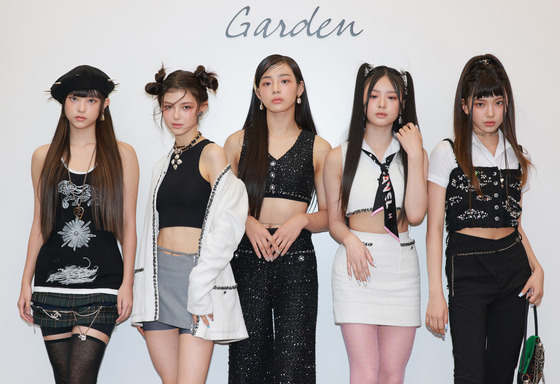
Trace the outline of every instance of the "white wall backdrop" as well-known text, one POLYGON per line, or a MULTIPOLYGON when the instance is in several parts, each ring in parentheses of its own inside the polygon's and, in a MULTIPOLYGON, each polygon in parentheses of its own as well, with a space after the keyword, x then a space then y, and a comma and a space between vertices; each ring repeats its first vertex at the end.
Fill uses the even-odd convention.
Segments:
MULTIPOLYGON (((452 102, 460 71, 470 56, 490 52, 498 56, 507 68, 516 98, 518 139, 531 153, 537 172, 524 199, 523 225, 546 272, 545 300, 540 308, 540 329, 547 351, 546 373, 549 383, 560 382, 560 340, 555 325, 560 313, 557 305, 560 298, 558 239, 554 227, 560 213, 557 205, 560 187, 558 175, 559 149, 557 90, 560 86, 560 50, 558 45, 560 4, 553 0, 482 0, 460 1, 438 0, 348 1, 242 0, 80 1, 1 0, 0 7, 0 123, 1 211, 0 230, 3 248, 0 291, 3 308, 0 312, 0 378, 2 383, 52 383, 50 368, 40 334, 20 321, 16 308, 33 207, 29 160, 34 149, 51 140, 59 113, 59 104, 48 101, 44 92, 60 75, 75 66, 86 63, 99 67, 121 84, 111 98, 111 108, 118 138, 135 146, 141 167, 137 221, 142 222, 152 164, 169 149, 171 142, 167 134, 159 130, 152 119, 153 101, 142 91, 162 62, 170 69, 193 69, 200 63, 219 73, 220 87, 201 126, 205 135, 220 144, 243 124, 251 95, 254 70, 262 58, 275 52, 292 56, 301 65, 319 133, 335 147, 344 139, 350 116, 355 71, 363 61, 410 70, 415 82, 417 107, 425 147, 429 153, 438 141, 452 134, 452 102), (256 26, 270 17, 270 34, 282 19, 294 36, 281 37, 278 30, 265 39, 256 26), (317 38, 333 30, 343 19, 346 27, 353 21, 352 27, 341 33, 317 38), (241 33, 247 28, 247 36, 227 38, 241 33), (330 18, 331 22, 317 33, 317 29, 330 18)), ((336 244, 327 233, 314 236, 319 266, 320 293, 317 338, 318 383, 343 383, 348 381, 348 364, 340 330, 333 324, 330 281, 330 272, 336 244)), ((100 383, 154 383, 159 382, 142 339, 128 323, 118 327, 113 336, 101 368, 100 383)), ((435 339, 423 326, 418 332, 405 383, 452 383, 451 339, 435 339)), ((227 379, 227 347, 216 346, 207 383, 225 383, 227 379)), ((417 242, 422 272, 422 309, 426 306, 428 296, 423 224, 411 231, 417 242)))

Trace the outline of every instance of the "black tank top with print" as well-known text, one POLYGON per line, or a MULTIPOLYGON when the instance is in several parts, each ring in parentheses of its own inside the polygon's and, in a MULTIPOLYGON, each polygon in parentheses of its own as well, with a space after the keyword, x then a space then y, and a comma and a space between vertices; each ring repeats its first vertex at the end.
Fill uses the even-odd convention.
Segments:
POLYGON ((92 208, 94 204, 101 204, 97 188, 91 184, 93 169, 88 174, 86 184, 83 184, 85 173, 64 172, 64 175, 70 175, 70 181, 67 177, 58 183, 58 198, 54 228, 50 236, 40 249, 36 262, 34 284, 34 292, 42 292, 77 294, 107 293, 116 294, 122 282, 123 276, 123 265, 122 258, 114 233, 98 229, 93 219, 92 208), (80 218, 75 215, 74 210, 80 201, 84 216, 80 218))

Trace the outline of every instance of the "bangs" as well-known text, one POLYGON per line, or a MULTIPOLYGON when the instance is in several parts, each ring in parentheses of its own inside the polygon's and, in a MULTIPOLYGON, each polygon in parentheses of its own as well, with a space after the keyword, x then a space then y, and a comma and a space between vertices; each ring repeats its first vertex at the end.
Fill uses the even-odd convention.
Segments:
POLYGON ((188 94, 189 94, 194 98, 197 105, 198 107, 198 95, 196 91, 196 89, 191 89, 186 87, 184 88, 169 88, 163 92, 162 91, 161 106, 165 103, 169 103, 171 106, 175 106, 178 102, 182 101, 184 97, 188 94), (170 101, 168 102, 165 101, 165 97, 167 94, 176 93, 180 93, 178 92, 183 92, 182 96, 172 103, 170 101))
POLYGON ((85 98, 95 98, 104 99, 104 97, 98 90, 92 89, 84 89, 82 90, 75 90, 69 93, 68 96, 82 97, 85 98))
POLYGON ((402 98, 402 93, 401 84, 398 82, 403 80, 400 73, 392 71, 391 68, 384 66, 378 66, 373 69, 371 74, 367 77, 365 81, 364 88, 368 90, 368 95, 372 91, 378 81, 382 78, 386 76, 389 80, 392 85, 393 89, 397 94, 400 102, 402 98))
POLYGON ((401 101, 403 94, 402 96, 402 91, 401 87, 399 83, 399 80, 403 80, 402 79, 400 74, 397 75, 393 73, 389 72, 388 71, 387 75, 392 85, 394 90, 397 94, 399 99, 399 101, 401 101))
POLYGON ((482 76, 473 90, 472 94, 474 97, 474 99, 478 99, 488 97, 505 96, 504 85, 495 77, 487 74, 482 76))

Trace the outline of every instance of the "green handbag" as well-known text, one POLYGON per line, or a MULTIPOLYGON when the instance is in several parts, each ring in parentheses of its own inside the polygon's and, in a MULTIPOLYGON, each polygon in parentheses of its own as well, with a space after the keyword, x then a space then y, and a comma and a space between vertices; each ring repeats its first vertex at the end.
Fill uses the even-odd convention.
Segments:
POLYGON ((543 384, 545 384, 544 371, 544 362, 545 358, 544 351, 544 347, 538 333, 537 308, 533 305, 534 317, 535 335, 531 336, 527 339, 527 320, 529 309, 529 301, 526 301, 526 309, 525 324, 524 341, 518 369, 517 384, 538 384, 542 380, 543 384))

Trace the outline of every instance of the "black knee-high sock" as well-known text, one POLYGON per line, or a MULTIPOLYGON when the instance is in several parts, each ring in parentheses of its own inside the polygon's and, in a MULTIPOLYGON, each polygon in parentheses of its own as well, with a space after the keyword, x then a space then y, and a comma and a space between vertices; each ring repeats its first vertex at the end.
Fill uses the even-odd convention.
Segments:
POLYGON ((67 384, 68 363, 70 347, 70 342, 71 338, 62 338, 64 339, 50 340, 46 340, 44 341, 51 365, 53 369, 54 376, 56 384, 67 384))
POLYGON ((96 338, 88 336, 82 341, 78 334, 73 334, 70 343, 70 354, 68 368, 68 384, 96 384, 98 375, 103 356, 107 345, 102 341, 96 338))

